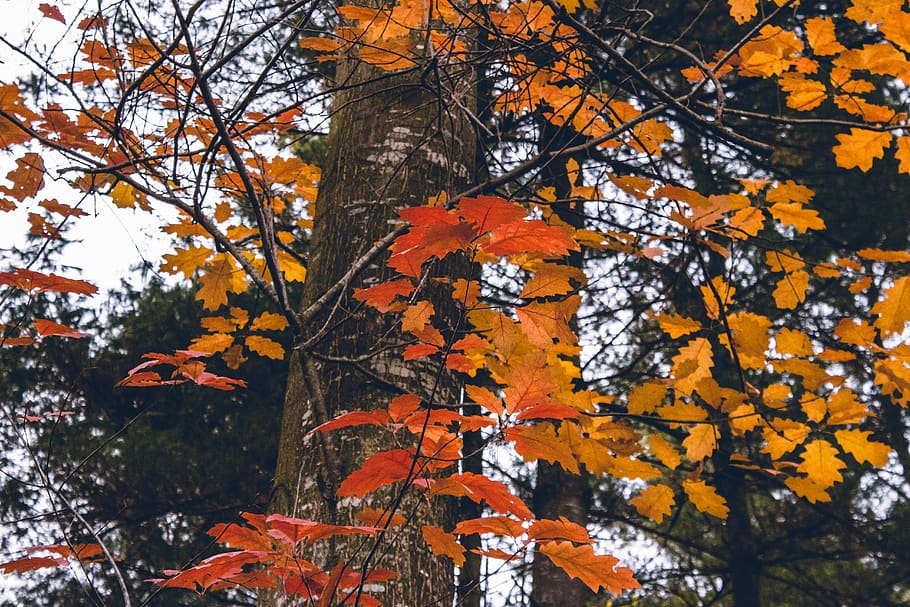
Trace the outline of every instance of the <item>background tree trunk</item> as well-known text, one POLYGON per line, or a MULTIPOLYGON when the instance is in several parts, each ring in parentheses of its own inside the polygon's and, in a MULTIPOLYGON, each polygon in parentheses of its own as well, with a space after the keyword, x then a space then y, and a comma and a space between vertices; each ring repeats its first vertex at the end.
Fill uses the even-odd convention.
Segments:
MULTIPOLYGON (((474 132, 451 98, 457 95, 468 106, 473 103, 469 72, 435 70, 436 78, 420 70, 393 73, 377 70, 349 57, 339 62, 336 93, 316 211, 302 310, 337 283, 354 262, 392 229, 399 208, 420 204, 443 190, 453 194, 463 188, 473 178, 474 132)), ((330 302, 297 339, 302 345, 323 329, 326 334, 315 343, 295 350, 291 358, 271 511, 336 524, 356 523, 355 513, 365 507, 388 508, 398 487, 362 499, 336 499, 337 486, 383 444, 388 449, 388 435, 356 429, 307 436, 308 430, 345 410, 386 407, 391 398, 403 391, 416 393, 426 400, 457 402, 457 385, 452 377, 428 365, 403 364, 400 348, 388 348, 402 338, 398 322, 351 299, 352 287, 368 287, 392 277, 384 254, 361 270, 351 286, 330 302)), ((433 556, 422 540, 420 525, 439 525, 451 529, 452 500, 430 503, 425 499, 405 499, 396 512, 409 518, 409 523, 384 535, 369 566, 394 569, 400 574, 379 596, 385 605, 420 607, 451 604, 454 589, 452 563, 433 556)), ((346 561, 359 571, 374 541, 337 539, 313 560, 330 566, 346 561)), ((436 321, 458 318, 450 299, 435 298, 436 321)), ((433 272, 455 276, 460 260, 444 261, 433 272)), ((280 597, 264 596, 262 605, 281 605, 280 597)))

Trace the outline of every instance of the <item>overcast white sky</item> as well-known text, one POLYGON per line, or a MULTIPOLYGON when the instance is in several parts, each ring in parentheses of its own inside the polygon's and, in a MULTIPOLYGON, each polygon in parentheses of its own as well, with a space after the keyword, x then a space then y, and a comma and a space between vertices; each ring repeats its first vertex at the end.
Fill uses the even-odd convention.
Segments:
MULTIPOLYGON (((147 213, 116 209, 105 197, 84 200, 79 206, 92 216, 79 218, 68 234, 68 238, 77 241, 68 247, 64 259, 56 260, 81 271, 82 277, 103 289, 119 287, 122 278, 129 276, 132 283, 138 286, 141 277, 129 270, 146 261, 157 268, 161 255, 168 251, 167 240, 160 237, 157 222, 151 222, 147 213)), ((52 46, 67 32, 67 26, 42 17, 38 9, 40 0, 0 0, 0 35, 20 48, 27 42, 37 48, 52 46)), ((47 179, 47 184, 36 200, 27 199, 16 212, 0 213, 0 249, 15 244, 22 244, 29 227, 27 216, 42 199, 53 198, 73 206, 79 201, 79 194, 63 184, 57 185, 47 179)), ((11 82, 25 69, 25 63, 5 45, 0 48, 0 81, 11 82)), ((14 165, 15 157, 19 152, 0 151, 0 180, 14 165)), ((58 6, 69 22, 75 11, 67 6, 67 0, 50 0, 50 4, 58 6)), ((9 270, 8 261, 0 258, 0 271, 9 270)), ((74 277, 76 270, 68 270, 65 275, 74 277)), ((77 2, 76 9, 84 5, 85 0, 77 2)), ((57 271, 65 271, 61 265, 57 271)))

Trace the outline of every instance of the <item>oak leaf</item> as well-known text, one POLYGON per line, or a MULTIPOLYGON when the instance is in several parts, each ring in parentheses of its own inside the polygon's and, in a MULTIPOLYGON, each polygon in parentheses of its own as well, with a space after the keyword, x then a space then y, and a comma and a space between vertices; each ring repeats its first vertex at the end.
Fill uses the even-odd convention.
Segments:
POLYGON ((705 338, 696 338, 689 341, 687 345, 680 349, 679 354, 673 357, 672 373, 675 380, 673 385, 682 394, 690 394, 696 390, 698 382, 711 376, 711 369, 714 365, 712 348, 710 342, 705 338))
POLYGON ((623 590, 639 588, 640 584, 635 580, 630 569, 616 566, 619 560, 612 556, 595 554, 593 547, 587 544, 576 546, 565 540, 564 542, 545 542, 540 544, 538 550, 545 555, 558 567, 573 578, 579 579, 595 592, 603 588, 614 594, 620 594, 623 590))
POLYGON ((905 276, 895 280, 894 285, 886 290, 883 298, 872 307, 872 313, 879 317, 874 321, 874 325, 886 335, 898 334, 903 332, 906 323, 910 318, 910 277, 905 276))
POLYGON ((465 563, 465 549, 457 540, 454 534, 446 532, 441 528, 434 526, 422 526, 422 534, 424 539, 435 556, 447 556, 452 559, 455 565, 460 567, 465 563))
POLYGON ((361 497, 382 486, 391 484, 406 479, 410 473, 415 455, 412 450, 395 449, 374 454, 365 460, 361 468, 350 474, 340 485, 336 493, 340 497, 352 496, 361 497))
POLYGON ((721 519, 726 519, 730 510, 726 504, 726 500, 716 492, 715 488, 708 485, 703 481, 697 481, 687 480, 683 482, 683 488, 691 503, 700 511, 717 517, 721 519))
POLYGON ((486 252, 494 255, 505 256, 521 253, 534 252, 544 255, 551 255, 564 256, 571 250, 580 250, 577 242, 562 229, 558 227, 552 226, 541 220, 532 219, 525 221, 517 221, 499 226, 491 232, 489 242, 482 247, 486 252))
POLYGON ((851 128, 850 134, 838 134, 836 138, 840 144, 832 148, 835 154, 837 166, 847 169, 857 168, 866 173, 872 166, 873 160, 883 158, 885 148, 890 146, 892 135, 886 131, 874 131, 866 129, 851 128))
POLYGON ((868 440, 871 431, 864 431, 857 429, 849 429, 847 430, 839 430, 834 433, 837 441, 844 451, 851 454, 858 463, 867 462, 876 467, 882 467, 887 463, 892 450, 887 444, 868 440))
POLYGON ((644 490, 636 497, 631 499, 630 502, 636 509, 639 514, 651 519, 660 524, 665 516, 670 514, 675 503, 675 498, 673 490, 669 487, 665 485, 651 485, 644 490))
POLYGON ((800 304, 806 301, 806 293, 809 283, 809 274, 803 270, 799 270, 785 276, 778 281, 772 295, 778 308, 783 309, 794 309, 800 304))
POLYGON ((693 462, 698 462, 712 454, 717 447, 717 430, 713 424, 707 423, 698 424, 691 428, 687 437, 682 441, 682 445, 686 450, 688 459, 693 462))
POLYGON ((806 474, 808 478, 822 489, 826 489, 834 484, 843 480, 842 476, 839 471, 847 466, 837 456, 837 450, 828 442, 824 440, 816 440, 806 445, 801 456, 802 461, 797 467, 797 471, 806 474))

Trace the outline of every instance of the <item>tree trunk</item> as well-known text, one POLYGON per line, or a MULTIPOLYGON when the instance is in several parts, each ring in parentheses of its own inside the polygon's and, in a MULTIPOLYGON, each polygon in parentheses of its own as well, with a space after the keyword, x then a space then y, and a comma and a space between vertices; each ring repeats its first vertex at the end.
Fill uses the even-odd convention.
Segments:
MULTIPOLYGON (((392 229, 400 207, 425 204, 428 196, 459 191, 472 179, 475 145, 472 127, 449 97, 459 95, 468 108, 473 101, 468 70, 461 66, 435 81, 420 69, 395 73, 380 71, 348 56, 338 64, 339 91, 335 96, 323 172, 316 208, 308 268, 301 309, 306 309, 341 278, 361 256, 392 229)), ((316 342, 296 349, 291 357, 271 511, 332 524, 359 524, 354 515, 365 507, 389 508, 400 486, 377 491, 363 499, 337 499, 337 486, 371 454, 393 446, 385 430, 347 429, 307 436, 308 430, 346 410, 383 408, 401 391, 415 393, 425 400, 458 402, 455 380, 427 364, 403 363, 400 349, 388 346, 402 341, 399 325, 389 314, 383 315, 351 298, 353 287, 366 288, 392 277, 384 254, 361 269, 351 285, 326 305, 297 340, 298 346, 325 332, 316 342)), ((406 496, 396 512, 409 518, 408 523, 372 540, 338 538, 305 557, 327 569, 340 562, 355 569, 382 567, 396 570, 400 576, 375 595, 386 605, 420 607, 451 604, 454 590, 452 563, 432 555, 421 538, 421 525, 438 525, 451 529, 452 500, 429 501, 424 497, 406 496)), ((453 318, 453 304, 437 297, 435 319, 453 318)), ((259 603, 265 606, 293 603, 288 598, 265 593, 259 603)), ((445 261, 434 270, 454 278, 457 261, 445 261)))

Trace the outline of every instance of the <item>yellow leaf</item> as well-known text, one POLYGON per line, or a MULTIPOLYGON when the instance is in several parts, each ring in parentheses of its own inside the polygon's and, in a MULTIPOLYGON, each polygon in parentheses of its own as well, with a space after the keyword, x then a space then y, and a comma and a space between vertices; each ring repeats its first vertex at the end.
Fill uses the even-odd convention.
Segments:
POLYGON ((806 31, 807 39, 815 55, 824 56, 837 54, 846 49, 839 41, 836 36, 834 22, 829 18, 813 18, 806 21, 806 31))
POLYGON ((549 297, 566 294, 574 290, 570 280, 573 280, 580 285, 585 283, 585 277, 581 269, 566 265, 546 263, 534 268, 534 274, 525 285, 519 296, 524 299, 549 297))
POLYGON ((654 383, 646 383, 634 387, 628 396, 628 412, 635 415, 639 415, 649 413, 653 413, 658 407, 662 405, 666 394, 666 386, 654 383))
POLYGON ((806 292, 809 282, 809 274, 801 270, 785 276, 785 277, 779 280, 772 295, 778 308, 785 309, 795 309, 798 305, 806 300, 806 292))
POLYGON ((828 94, 825 84, 817 80, 805 78, 802 74, 787 72, 778 81, 782 91, 788 93, 786 101, 787 107, 800 111, 809 111, 816 108, 827 99, 828 94))
POLYGON ((867 440, 872 431, 864 431, 857 429, 839 430, 834 433, 836 439, 844 451, 851 454, 858 463, 868 462, 874 466, 880 467, 885 465, 888 461, 891 450, 889 446, 883 443, 867 440))
POLYGON ((306 267, 302 264, 293 256, 280 248, 277 252, 277 258, 282 272, 286 280, 294 282, 304 282, 306 275, 306 267))
POLYGON ((672 373, 675 380, 674 385, 677 391, 682 394, 690 394, 694 391, 701 380, 711 376, 711 369, 714 365, 712 348, 710 342, 705 338, 695 338, 680 350, 679 354, 673 357, 672 373))
POLYGON ((760 452, 769 454, 773 460, 779 459, 785 454, 793 450, 803 442, 811 430, 807 425, 792 420, 774 419, 762 432, 762 437, 767 442, 760 452))
POLYGON ((769 210, 774 218, 782 224, 794 227, 798 232, 803 233, 810 229, 817 230, 821 230, 825 228, 825 223, 819 216, 817 211, 804 208, 800 203, 778 203, 771 206, 769 210))
POLYGON ((151 210, 147 197, 144 193, 136 189, 131 185, 122 181, 117 183, 112 189, 109 194, 113 203, 119 208, 134 208, 138 205, 143 210, 151 210))
POLYGON ((775 350, 782 355, 807 356, 811 355, 813 351, 809 337, 801 331, 794 329, 782 328, 775 338, 775 350))
POLYGON ((204 309, 213 310, 227 303, 227 292, 241 293, 245 290, 247 283, 247 278, 244 272, 237 267, 233 259, 228 255, 223 253, 218 255, 206 266, 206 270, 200 278, 201 287, 196 295, 196 300, 202 300, 204 309))
POLYGON ((668 468, 672 470, 678 467, 681 461, 679 453, 671 444, 658 434, 653 434, 648 437, 648 443, 651 450, 661 463, 668 468))
POLYGON ((891 144, 891 133, 886 131, 875 131, 864 129, 852 128, 849 134, 838 134, 836 138, 840 144, 832 148, 835 154, 837 166, 847 169, 857 168, 866 173, 872 166, 874 159, 881 159, 884 155, 884 149, 891 144))
POLYGON ((736 288, 728 284, 720 275, 712 279, 712 284, 720 299, 720 303, 709 285, 704 285, 699 288, 703 297, 706 310, 710 319, 719 319, 722 307, 724 310, 733 303, 733 297, 736 292, 736 288))
POLYGON ((801 457, 802 461, 797 467, 797 471, 804 474, 822 489, 826 489, 834 484, 843 480, 842 476, 839 471, 847 466, 837 457, 837 450, 828 442, 824 440, 816 440, 806 445, 801 457))
MULTIPOLYGON (((763 214, 760 209, 752 206, 738 210, 729 220, 729 227, 753 237, 757 236, 763 227, 765 219, 763 214)), ((735 231, 729 234, 736 238, 742 238, 742 235, 735 231)))
POLYGON ((251 326, 252 331, 281 330, 287 328, 288 322, 284 316, 276 313, 264 312, 254 320, 251 326))
POLYGON ((757 15, 757 0, 727 0, 730 7, 730 15, 735 19, 737 23, 741 25, 747 22, 757 15))
POLYGON ((660 524, 665 516, 670 514, 675 503, 675 498, 673 490, 669 486, 659 484, 648 487, 640 493, 640 495, 630 500, 630 503, 635 507, 639 514, 651 519, 660 524))
POLYGON ((897 139, 897 150, 895 153, 895 158, 899 160, 898 173, 910 174, 910 136, 902 136, 897 139))
POLYGON ((690 318, 674 314, 666 314, 660 313, 657 318, 660 328, 672 338, 675 339, 694 332, 699 331, 702 327, 700 323, 690 318))
POLYGON ((234 320, 219 316, 215 317, 205 317, 201 319, 200 323, 203 328, 212 333, 233 333, 238 327, 234 320))
POLYGON ((910 262, 910 252, 902 250, 886 250, 866 248, 856 252, 862 258, 874 261, 878 261, 888 263, 903 263, 910 262))
POLYGON ((829 416, 827 422, 830 425, 837 425, 858 423, 864 419, 868 414, 868 410, 864 404, 857 400, 856 395, 853 391, 847 388, 842 388, 829 397, 827 405, 829 416))
POLYGON ((234 338, 231 335, 222 333, 215 333, 202 336, 193 340, 190 344, 190 349, 202 352, 215 353, 221 352, 228 349, 233 343, 234 338))
POLYGON ((246 338, 244 343, 249 350, 255 352, 261 356, 277 360, 283 360, 285 356, 284 348, 278 343, 268 338, 256 335, 251 335, 246 338))
POLYGON ((766 263, 772 272, 791 272, 805 268, 805 263, 799 254, 789 249, 773 250, 766 252, 766 263))
POLYGON ((753 369, 762 369, 765 365, 766 353, 770 346, 770 337, 768 331, 771 326, 771 321, 764 316, 747 312, 738 312, 727 317, 733 338, 733 345, 736 350, 740 363, 744 368, 753 369))
POLYGON ((167 254, 163 255, 163 261, 159 266, 159 271, 173 275, 179 272, 183 274, 184 278, 188 279, 192 277, 197 269, 203 267, 213 251, 207 247, 197 246, 193 245, 185 249, 181 248, 176 248, 174 254, 167 254))
POLYGON ((887 335, 897 334, 903 332, 906 323, 910 318, 910 277, 905 276, 896 280, 893 286, 886 290, 884 297, 873 306, 872 312, 878 316, 873 325, 887 335))
POLYGON ((683 488, 692 504, 700 511, 717 517, 721 519, 726 519, 729 512, 725 499, 717 493, 715 489, 704 482, 706 481, 695 481, 687 480, 683 482, 683 488))
POLYGON ((827 413, 827 404, 824 397, 811 393, 805 393, 800 401, 801 407, 809 420, 816 422, 821 422, 827 413))
POLYGON ((706 423, 696 425, 690 429, 689 434, 681 443, 686 450, 688 459, 693 462, 698 462, 712 454, 717 446, 717 431, 713 424, 706 423))
POLYGON ((830 502, 831 498, 822 487, 808 478, 802 477, 792 477, 785 480, 785 484, 797 495, 806 499, 812 503, 821 502, 830 502))

